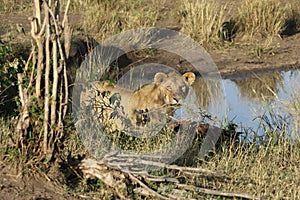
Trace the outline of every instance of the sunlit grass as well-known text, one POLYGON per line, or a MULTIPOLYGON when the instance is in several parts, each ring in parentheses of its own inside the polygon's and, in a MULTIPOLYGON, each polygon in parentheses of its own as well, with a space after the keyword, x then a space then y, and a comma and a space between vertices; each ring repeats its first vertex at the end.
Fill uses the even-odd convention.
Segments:
POLYGON ((221 4, 215 1, 201 0, 184 0, 183 7, 181 12, 183 24, 182 27, 183 32, 189 35, 201 44, 207 47, 212 47, 220 42, 220 33, 222 25, 225 20, 226 4, 221 4))
POLYGON ((137 28, 150 27, 155 26, 157 19, 159 11, 158 6, 160 5, 155 4, 156 0, 153 1, 153 4, 148 5, 142 1, 130 1, 121 0, 117 1, 94 1, 90 3, 83 3, 84 10, 84 14, 83 27, 86 32, 95 37, 99 39, 103 39, 126 30, 137 28))
POLYGON ((213 188, 251 194, 262 198, 271 199, 298 199, 300 196, 300 167, 299 169, 300 162, 299 158, 300 152, 299 142, 292 144, 283 138, 274 138, 264 145, 257 145, 253 144, 246 148, 242 144, 238 146, 225 146, 222 153, 217 154, 209 161, 201 165, 202 167, 223 172, 227 175, 228 180, 223 182, 215 180, 213 181, 209 181, 201 179, 197 180, 205 187, 211 187, 213 188))
POLYGON ((237 21, 239 28, 243 33, 248 35, 251 39, 258 38, 266 38, 270 37, 279 36, 280 32, 284 29, 285 22, 287 15, 288 7, 276 0, 245 0, 241 3, 241 7, 238 10, 238 21, 237 21))

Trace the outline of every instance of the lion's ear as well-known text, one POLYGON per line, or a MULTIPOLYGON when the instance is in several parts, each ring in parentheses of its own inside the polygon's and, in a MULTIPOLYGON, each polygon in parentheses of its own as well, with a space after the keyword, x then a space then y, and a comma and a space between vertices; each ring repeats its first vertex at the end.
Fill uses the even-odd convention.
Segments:
POLYGON ((158 83, 162 83, 168 76, 168 75, 162 72, 157 72, 159 73, 156 73, 154 78, 154 82, 158 83))
POLYGON ((187 81, 189 85, 192 85, 194 82, 196 78, 195 74, 192 72, 186 72, 186 73, 182 75, 182 78, 186 81, 187 81))

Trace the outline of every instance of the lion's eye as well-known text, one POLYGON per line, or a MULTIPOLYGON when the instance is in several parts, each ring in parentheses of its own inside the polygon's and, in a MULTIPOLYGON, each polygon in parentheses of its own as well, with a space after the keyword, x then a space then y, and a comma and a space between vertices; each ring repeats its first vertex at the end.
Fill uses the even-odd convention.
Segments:
POLYGON ((186 91, 186 88, 187 87, 183 86, 182 85, 181 90, 185 95, 186 91))

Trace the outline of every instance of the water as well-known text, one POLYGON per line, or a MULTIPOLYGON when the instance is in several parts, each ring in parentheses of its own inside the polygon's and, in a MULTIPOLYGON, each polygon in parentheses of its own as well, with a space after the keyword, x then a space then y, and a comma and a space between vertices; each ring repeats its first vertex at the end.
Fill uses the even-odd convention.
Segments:
MULTIPOLYGON (((240 131, 249 131, 261 134, 264 132, 263 125, 267 119, 272 126, 279 125, 278 129, 282 128, 278 123, 279 119, 287 121, 291 126, 295 125, 292 119, 289 118, 289 110, 287 106, 284 109, 284 103, 292 99, 292 95, 298 92, 298 97, 300 93, 299 87, 300 79, 300 70, 295 70, 293 71, 284 71, 258 75, 256 74, 252 74, 247 77, 239 77, 221 80, 218 84, 223 85, 223 89, 216 87, 210 93, 206 88, 204 81, 202 79, 198 79, 195 83, 194 88, 199 103, 202 108, 221 119, 227 118, 228 121, 232 120, 236 124, 238 124, 240 131), (261 120, 261 116, 266 116, 265 120, 261 120)), ((291 134, 295 134, 300 135, 296 133, 290 130, 291 134)))

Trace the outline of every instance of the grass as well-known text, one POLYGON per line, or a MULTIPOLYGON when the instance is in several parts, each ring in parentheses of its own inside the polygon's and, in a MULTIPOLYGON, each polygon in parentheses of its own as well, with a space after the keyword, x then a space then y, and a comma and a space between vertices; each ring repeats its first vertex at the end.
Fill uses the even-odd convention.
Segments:
POLYGON ((282 137, 279 138, 272 138, 272 140, 262 145, 257 145, 253 144, 246 148, 242 145, 236 146, 224 147, 223 152, 214 156, 213 158, 200 166, 202 167, 222 172, 226 174, 229 180, 225 181, 219 181, 215 180, 211 181, 196 179, 203 187, 219 189, 251 194, 268 199, 298 199, 300 196, 300 178, 299 159, 300 153, 299 142, 294 144, 290 143, 282 137))
MULTIPOLYGON (((269 136, 264 139, 260 145, 253 143, 244 143, 236 144, 230 143, 222 146, 220 153, 219 151, 204 161, 200 161, 197 167, 217 171, 224 175, 220 177, 211 176, 191 177, 186 177, 187 182, 193 182, 200 187, 224 191, 229 191, 242 193, 246 193, 268 199, 298 199, 300 196, 300 159, 300 140, 288 141, 286 138, 286 132, 277 130, 275 126, 270 128, 265 133, 269 136)), ((13 126, 9 123, 10 119, 0 119, 0 157, 6 162, 20 162, 22 156, 14 144, 15 139, 19 136, 13 132, 13 126)), ((76 193, 108 197, 114 194, 110 192, 103 194, 103 184, 97 180, 93 181, 87 181, 80 177, 81 183, 72 187, 72 192, 76 193)), ((88 154, 78 137, 73 130, 66 130, 69 138, 64 143, 65 147, 61 156, 77 155, 88 154)), ((290 100, 283 103, 297 123, 294 130, 295 134, 299 133, 299 122, 300 112, 299 114, 300 103, 299 99, 300 91, 295 91, 290 100)), ((201 193, 194 194, 201 198, 201 193)), ((143 146, 137 146, 139 149, 143 146)), ((156 144, 157 141, 152 141, 156 144)))
POLYGON ((288 7, 283 5, 279 1, 275 0, 244 0, 240 7, 238 11, 238 21, 237 21, 239 28, 243 33, 249 35, 250 39, 259 38, 266 38, 271 37, 278 36, 284 28, 285 22, 287 15, 288 7))
POLYGON ((288 101, 283 102, 282 106, 284 110, 288 113, 289 117, 293 120, 294 123, 290 126, 293 126, 291 127, 294 134, 295 139, 300 139, 300 101, 300 91, 299 89, 295 89, 290 98, 288 101))
POLYGON ((206 47, 212 47, 220 42, 220 33, 222 26, 223 22, 225 22, 226 5, 223 5, 215 1, 203 0, 202 1, 196 0, 183 0, 183 7, 181 12, 183 24, 182 25, 182 31, 189 35, 198 42, 206 47))
POLYGON ((0 11, 7 12, 23 11, 29 9, 27 8, 32 6, 31 5, 32 1, 28 0, 0 0, 0 11), (28 6, 29 5, 31 6, 28 6))
POLYGON ((185 0, 180 13, 182 21, 182 31, 190 36, 202 45, 211 49, 229 46, 224 41, 236 42, 240 44, 250 45, 250 47, 255 54, 259 57, 264 54, 269 54, 273 52, 272 50, 277 47, 276 38, 278 39, 284 35, 290 35, 296 32, 300 25, 300 11, 298 3, 282 3, 277 0, 243 0, 239 5, 237 13, 232 14, 229 5, 215 1, 201 0, 185 0))
POLYGON ((86 3, 83 3, 85 8, 84 15, 84 20, 83 27, 86 32, 101 40, 118 33, 122 31, 139 28, 155 26, 158 17, 160 4, 158 0, 153 0, 148 4, 141 0, 128 2, 124 0, 112 1, 104 0, 106 1, 90 1, 86 3))

